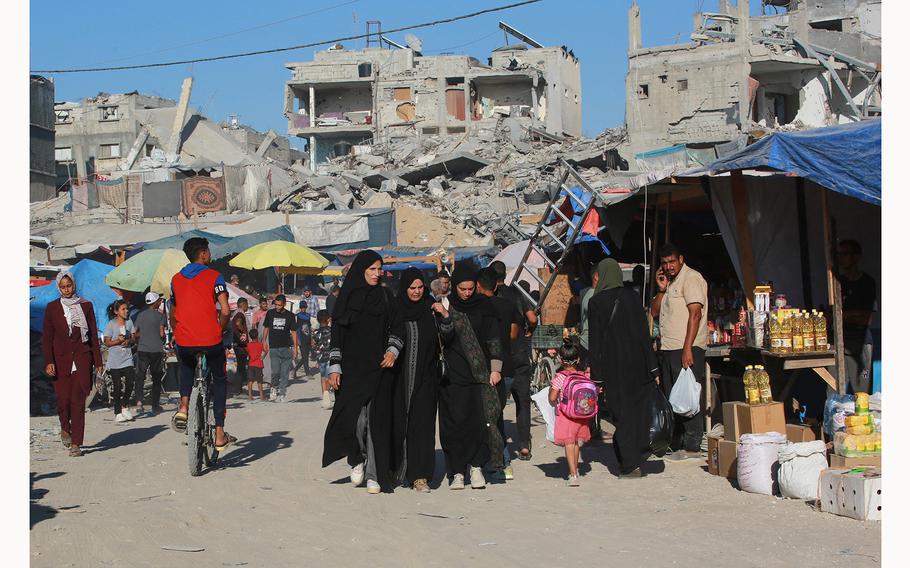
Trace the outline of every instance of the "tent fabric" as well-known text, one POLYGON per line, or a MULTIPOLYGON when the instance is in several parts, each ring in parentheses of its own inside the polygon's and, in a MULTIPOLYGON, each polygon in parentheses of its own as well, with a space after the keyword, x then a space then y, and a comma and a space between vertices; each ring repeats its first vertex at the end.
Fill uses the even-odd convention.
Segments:
POLYGON ((798 175, 836 192, 876 205, 881 206, 881 122, 879 118, 859 122, 798 132, 780 132, 772 134, 738 152, 712 163, 707 169, 716 172, 766 167, 798 175))
MULTIPOLYGON (((91 302, 93 306, 99 330, 103 330, 107 322, 106 310, 108 305, 120 297, 105 283, 105 277, 115 267, 95 261, 86 259, 74 265, 70 270, 76 279, 77 287, 76 294, 91 302)), ((29 305, 30 329, 39 333, 43 331, 43 322, 46 306, 52 301, 60 297, 59 291, 55 282, 44 286, 40 286, 30 289, 29 305)))
POLYGON ((237 254, 251 247, 264 242, 279 240, 294 242, 294 235, 286 225, 277 228, 230 237, 200 230, 193 230, 141 244, 141 249, 137 248, 136 252, 143 250, 169 248, 182 249, 183 243, 188 239, 194 237, 203 237, 209 241, 212 258, 216 260, 233 254, 237 254))

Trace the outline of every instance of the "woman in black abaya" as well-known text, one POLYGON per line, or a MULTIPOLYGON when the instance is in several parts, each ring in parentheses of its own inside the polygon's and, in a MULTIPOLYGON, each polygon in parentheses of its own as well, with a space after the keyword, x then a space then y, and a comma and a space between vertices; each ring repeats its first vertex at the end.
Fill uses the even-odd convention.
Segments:
POLYGON ((336 401, 326 429, 324 441, 323 468, 345 456, 352 467, 351 480, 357 487, 366 479, 368 492, 372 494, 393 488, 391 452, 392 448, 391 421, 394 378, 392 368, 403 346, 399 329, 394 324, 395 297, 379 284, 383 260, 376 251, 366 250, 358 254, 350 267, 334 309, 331 334, 329 386, 336 391, 336 401))
POLYGON ((481 467, 488 463, 491 468, 502 468, 503 440, 497 425, 501 409, 495 386, 501 379, 503 350, 498 335, 496 315, 485 296, 475 292, 477 270, 465 264, 457 265, 452 278, 453 289, 449 296, 450 310, 437 303, 433 308, 443 316, 440 325, 443 339, 446 367, 439 393, 439 419, 441 444, 446 457, 450 489, 464 489, 464 473, 470 466, 470 482, 473 489, 486 486, 481 467))
POLYGON ((425 279, 417 268, 409 268, 402 274, 397 299, 397 316, 403 323, 404 332, 403 336, 404 348, 396 368, 396 381, 393 411, 393 449, 398 481, 406 484, 421 492, 429 492, 428 482, 433 478, 435 459, 435 428, 439 366, 438 359, 440 346, 432 305, 425 279))
POLYGON ((621 268, 613 258, 606 258, 598 264, 598 284, 588 307, 589 327, 590 365, 592 380, 603 381, 607 404, 616 427, 613 437, 613 447, 620 464, 620 477, 641 477, 640 467, 649 447, 648 389, 654 388, 653 383, 658 377, 658 367, 650 339, 647 322, 640 298, 631 288, 624 287, 621 268))

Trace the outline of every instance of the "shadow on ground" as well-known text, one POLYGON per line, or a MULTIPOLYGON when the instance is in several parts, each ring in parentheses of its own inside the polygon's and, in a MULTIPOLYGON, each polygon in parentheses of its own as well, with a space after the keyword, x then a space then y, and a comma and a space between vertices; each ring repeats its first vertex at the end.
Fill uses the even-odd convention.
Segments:
POLYGON ((134 444, 139 444, 147 442, 169 427, 162 425, 156 425, 147 427, 131 427, 127 426, 122 430, 108 436, 94 445, 82 447, 84 453, 88 454, 134 444))
POLYGON ((35 483, 44 479, 56 478, 66 474, 59 471, 41 474, 30 473, 30 529, 34 527, 37 523, 53 518, 57 515, 57 509, 44 505, 39 504, 38 501, 48 493, 48 489, 38 488, 34 488, 35 483))
POLYGON ((265 436, 254 437, 241 440, 235 443, 234 449, 227 453, 218 462, 219 467, 242 467, 282 449, 288 448, 293 444, 293 439, 287 436, 288 431, 277 431, 265 436))

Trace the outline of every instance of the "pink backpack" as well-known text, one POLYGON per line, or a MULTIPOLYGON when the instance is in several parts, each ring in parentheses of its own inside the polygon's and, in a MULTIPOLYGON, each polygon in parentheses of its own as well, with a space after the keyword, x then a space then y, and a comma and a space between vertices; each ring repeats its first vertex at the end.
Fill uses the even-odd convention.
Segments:
POLYGON ((561 414, 571 419, 578 420, 589 419, 596 415, 598 407, 598 397, 597 388, 586 373, 576 372, 567 372, 563 385, 558 403, 558 408, 561 414))

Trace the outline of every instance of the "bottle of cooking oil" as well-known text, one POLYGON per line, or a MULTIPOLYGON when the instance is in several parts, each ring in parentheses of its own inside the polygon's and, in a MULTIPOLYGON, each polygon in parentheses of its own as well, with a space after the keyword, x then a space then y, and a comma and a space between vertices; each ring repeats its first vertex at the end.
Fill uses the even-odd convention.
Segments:
POLYGON ((818 312, 814 324, 814 332, 816 349, 820 351, 827 351, 828 347, 827 327, 827 323, 824 313, 818 312))
POLYGON ((793 316, 791 323, 792 353, 802 353, 804 350, 803 321, 801 315, 798 313, 793 316))
POLYGON ((759 391, 755 367, 751 365, 747 366, 743 376, 743 380, 747 402, 751 405, 755 405, 760 403, 760 393, 759 391))
POLYGON ((792 352, 792 337, 791 333, 792 329, 792 318, 789 316, 784 316, 781 321, 781 353, 788 353, 792 352))
POLYGON ((815 346, 814 323, 814 316, 804 311, 801 318, 804 324, 803 343, 804 351, 808 352, 812 352, 816 350, 815 346))
POLYGON ((770 345, 770 351, 773 353, 780 353, 782 350, 781 323, 776 315, 772 314, 769 325, 770 345))
POLYGON ((760 365, 755 372, 758 380, 759 396, 760 402, 763 404, 773 402, 771 393, 770 382, 770 377, 764 367, 760 365))

